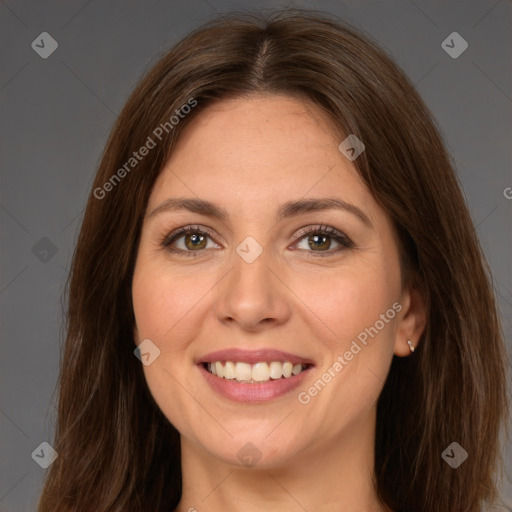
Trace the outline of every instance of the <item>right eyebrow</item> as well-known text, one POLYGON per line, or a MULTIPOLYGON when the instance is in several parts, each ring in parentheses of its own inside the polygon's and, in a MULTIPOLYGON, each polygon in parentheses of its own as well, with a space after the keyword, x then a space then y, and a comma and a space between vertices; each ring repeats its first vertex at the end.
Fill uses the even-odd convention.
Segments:
POLYGON ((226 221, 229 216, 226 210, 217 205, 208 201, 195 198, 169 198, 163 202, 149 213, 148 217, 152 217, 160 213, 168 211, 187 210, 191 212, 200 214, 226 221))

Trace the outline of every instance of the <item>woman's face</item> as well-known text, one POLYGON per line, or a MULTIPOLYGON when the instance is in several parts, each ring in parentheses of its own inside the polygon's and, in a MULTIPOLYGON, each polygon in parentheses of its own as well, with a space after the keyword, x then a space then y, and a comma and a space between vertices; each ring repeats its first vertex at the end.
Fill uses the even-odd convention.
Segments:
POLYGON ((205 110, 187 128, 152 190, 142 230, 132 287, 136 323, 135 344, 143 343, 144 372, 150 390, 160 409, 181 434, 182 443, 205 457, 240 465, 274 467, 300 456, 312 457, 341 444, 371 438, 375 428, 375 407, 394 353, 401 356, 408 354, 407 338, 415 329, 409 313, 410 295, 401 289, 399 255, 390 220, 368 191, 352 163, 337 147, 342 141, 315 106, 303 101, 282 96, 253 96, 245 99, 225 100, 205 110), (172 206, 170 200, 189 200, 189 208, 172 206), (180 227, 193 226, 191 233, 179 234, 180 227))

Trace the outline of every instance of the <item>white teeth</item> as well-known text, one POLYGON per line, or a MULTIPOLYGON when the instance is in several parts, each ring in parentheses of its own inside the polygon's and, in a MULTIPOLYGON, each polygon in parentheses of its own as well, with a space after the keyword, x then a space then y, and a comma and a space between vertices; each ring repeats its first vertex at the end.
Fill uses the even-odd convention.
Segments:
POLYGON ((294 375, 298 375, 302 370, 302 366, 301 364, 297 364, 293 366, 292 370, 292 374, 294 375))
POLYGON ((282 364, 279 362, 272 362, 270 363, 269 374, 270 378, 275 379, 281 378, 282 374, 282 364))
POLYGON ((259 382, 262 381, 268 381, 269 379, 269 368, 266 362, 261 362, 263 363, 258 363, 253 365, 252 368, 252 380, 259 382))
POLYGON ((229 361, 225 363, 225 364, 223 372, 223 377, 227 379, 235 379, 236 375, 235 363, 229 361))
POLYGON ((252 369, 250 364, 241 362, 237 362, 235 368, 235 377, 237 381, 240 381, 251 380, 252 376, 252 369))
POLYGON ((279 379, 283 377, 286 378, 297 375, 306 369, 306 365, 300 364, 293 365, 291 362, 282 362, 276 361, 268 362, 260 362, 251 365, 250 363, 226 361, 226 362, 217 361, 206 364, 209 372, 216 376, 230 380, 236 380, 239 382, 253 383, 279 379))

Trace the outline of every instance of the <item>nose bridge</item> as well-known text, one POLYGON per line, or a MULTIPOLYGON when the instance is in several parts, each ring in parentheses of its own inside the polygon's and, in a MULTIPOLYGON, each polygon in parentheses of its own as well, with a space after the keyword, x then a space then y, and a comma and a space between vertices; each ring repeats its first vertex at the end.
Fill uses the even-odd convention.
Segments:
POLYGON ((261 244, 252 236, 248 236, 235 248, 235 252, 232 256, 233 268, 233 278, 235 282, 242 285, 262 288, 258 291, 268 290, 271 285, 268 283, 270 276, 270 272, 269 268, 272 264, 273 257, 271 249, 267 246, 265 247, 261 244))
POLYGON ((232 269, 220 287, 216 309, 220 321, 230 319, 248 328, 253 328, 264 320, 272 319, 276 323, 282 323, 289 315, 289 305, 283 285, 274 275, 276 264, 272 250, 263 246, 253 236, 247 236, 234 250, 232 256, 232 269))

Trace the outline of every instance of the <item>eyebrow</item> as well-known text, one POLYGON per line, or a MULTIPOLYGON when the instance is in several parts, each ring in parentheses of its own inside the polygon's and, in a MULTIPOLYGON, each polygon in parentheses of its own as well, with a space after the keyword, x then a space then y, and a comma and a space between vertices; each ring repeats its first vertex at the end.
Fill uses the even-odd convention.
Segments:
MULTIPOLYGON (((345 211, 354 215, 368 227, 373 227, 369 218, 361 209, 356 206, 338 198, 311 198, 287 202, 280 206, 277 213, 277 219, 278 221, 283 219, 315 211, 323 211, 332 209, 345 211)), ((186 210, 220 220, 224 222, 230 217, 225 209, 209 201, 196 198, 169 198, 163 202, 149 213, 148 218, 163 212, 181 210, 186 210)))

